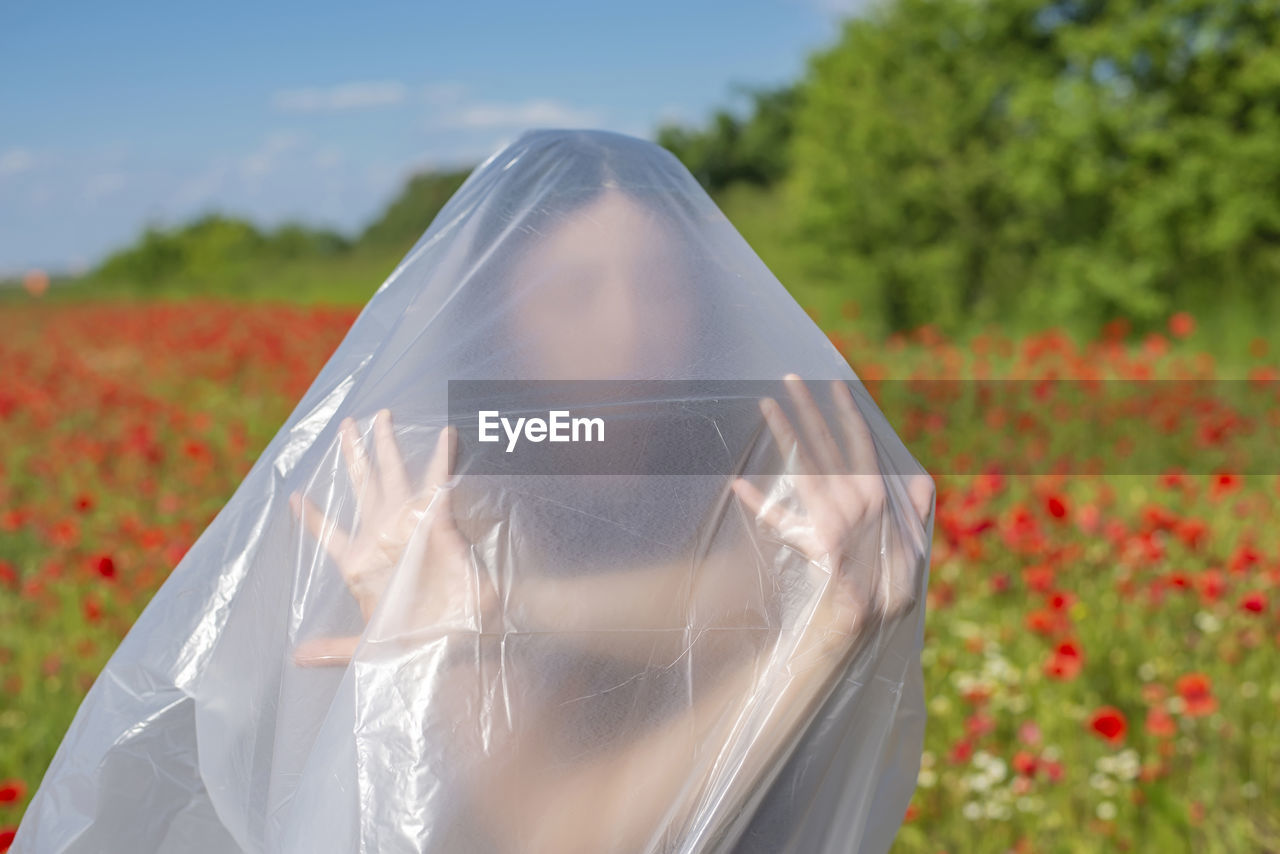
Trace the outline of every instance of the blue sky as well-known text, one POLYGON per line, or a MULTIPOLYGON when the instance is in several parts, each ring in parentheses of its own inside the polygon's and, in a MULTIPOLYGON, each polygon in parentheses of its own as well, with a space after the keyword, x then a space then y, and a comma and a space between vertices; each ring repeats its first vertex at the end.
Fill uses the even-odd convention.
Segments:
POLYGON ((213 209, 246 216, 266 226, 294 218, 351 232, 376 215, 412 172, 433 166, 473 164, 527 127, 600 127, 649 138, 664 117, 697 122, 718 106, 737 107, 733 84, 773 85, 797 78, 809 53, 830 44, 853 0, 776 0, 608 2, 287 3, 67 3, 8 0, 0 12, 0 275, 37 267, 56 270, 80 269, 136 236, 146 223, 171 224, 213 209))

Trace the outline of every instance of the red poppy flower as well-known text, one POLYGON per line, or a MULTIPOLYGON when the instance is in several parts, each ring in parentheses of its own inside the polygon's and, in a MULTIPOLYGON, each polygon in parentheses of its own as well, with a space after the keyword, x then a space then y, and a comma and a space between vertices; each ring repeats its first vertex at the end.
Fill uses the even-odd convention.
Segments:
POLYGON ((1059 618, 1054 612, 1041 609, 1027 613, 1025 623, 1028 629, 1036 634, 1049 635, 1055 631, 1059 623, 1059 618))
POLYGON ((9 850, 16 836, 16 827, 0 828, 0 852, 5 852, 9 850))
POLYGON ((974 490, 984 496, 989 497, 998 494, 1004 487, 1004 477, 998 472, 986 472, 977 476, 974 485, 974 490))
POLYGON ((1260 591, 1251 591, 1243 596, 1240 602, 1240 606, 1243 610, 1254 613, 1261 613, 1265 611, 1267 606, 1267 601, 1264 593, 1260 591))
POLYGON ((1038 760, 1034 755, 1026 751, 1021 750, 1016 752, 1012 759, 1012 765, 1014 769, 1018 774, 1028 777, 1034 776, 1038 766, 1038 760))
POLYGON ((973 753, 973 744, 967 740, 960 740, 953 745, 949 753, 949 758, 952 763, 960 764, 969 760, 973 753))
POLYGON ((1093 504, 1085 504, 1080 507, 1076 514, 1077 522, 1080 528, 1086 532, 1093 533, 1097 531, 1101 518, 1101 512, 1097 506, 1093 504))
POLYGON ((1258 564, 1261 560, 1262 555, 1251 545, 1246 543, 1239 545, 1233 554, 1228 567, 1231 572, 1237 574, 1242 573, 1258 564))
POLYGON ((1217 709, 1217 702, 1212 693, 1211 682, 1207 674, 1196 672, 1180 676, 1175 684, 1175 689, 1184 702, 1184 711, 1186 715, 1194 717, 1208 715, 1217 709))
POLYGON ((1127 730, 1127 722, 1121 710, 1113 706, 1102 706, 1095 711, 1089 721, 1090 729, 1109 743, 1115 744, 1122 741, 1127 730))
POLYGON ((57 546, 69 546, 75 543, 79 536, 79 528, 76 522, 70 519, 64 519, 53 524, 49 530, 49 536, 52 543, 57 546))
POLYGON ((1145 723, 1146 730, 1151 734, 1160 737, 1170 737, 1176 734, 1176 724, 1173 718, 1161 706, 1154 706, 1149 709, 1145 723))
POLYGON ((1180 521, 1176 527, 1176 534, 1186 547, 1193 549, 1197 549, 1204 544, 1208 534, 1208 525, 1201 519, 1193 518, 1180 521))
POLYGON ((1048 514, 1056 519, 1064 519, 1068 512, 1066 504, 1063 498, 1057 495, 1050 495, 1046 500, 1046 507, 1048 514))
POLYGON ((1201 573, 1198 586, 1201 597, 1206 603, 1212 603, 1220 598, 1225 589, 1225 579, 1222 573, 1218 570, 1211 568, 1201 573))
POLYGON ((1240 482, 1239 476, 1229 473, 1218 473, 1213 480, 1210 494, 1214 497, 1218 497, 1235 489, 1239 486, 1240 482))
POLYGON ((1103 325, 1103 336, 1109 340, 1119 340, 1124 338, 1129 333, 1131 326, 1129 321, 1124 318, 1116 318, 1103 325))
POLYGON ((1169 530, 1175 527, 1178 521, 1178 517, 1162 506, 1154 504, 1148 504, 1142 510, 1142 515, 1145 526, 1150 529, 1156 529, 1169 530))
POLYGON ((1054 610, 1059 611, 1063 611, 1069 608, 1078 599, 1075 595, 1066 591, 1056 591, 1050 595, 1048 600, 1050 607, 1054 610))
POLYGON ((116 568, 113 560, 110 556, 104 555, 97 560, 96 567, 98 573, 105 578, 114 578, 116 573, 116 568))
POLYGON ((1051 678, 1063 680, 1071 680, 1078 676, 1083 666, 1083 655, 1078 643, 1073 640, 1065 640, 1059 644, 1045 668, 1045 674, 1051 678))
POLYGON ((1169 318, 1168 325, 1170 333, 1177 338, 1185 338, 1189 336, 1194 332, 1196 324, 1193 316, 1185 311, 1178 311, 1169 318))
POLYGON ((12 803, 20 800, 26 795, 26 785, 22 780, 12 779, 0 782, 0 803, 12 803))
POLYGON ((972 738, 978 738, 993 731, 996 725, 996 720, 992 717, 979 712, 969 716, 965 722, 965 728, 968 735, 972 738))
POLYGON ((1023 569, 1022 575, 1024 582, 1029 589, 1041 592, 1046 592, 1052 588, 1055 574, 1053 567, 1045 565, 1038 565, 1023 569))

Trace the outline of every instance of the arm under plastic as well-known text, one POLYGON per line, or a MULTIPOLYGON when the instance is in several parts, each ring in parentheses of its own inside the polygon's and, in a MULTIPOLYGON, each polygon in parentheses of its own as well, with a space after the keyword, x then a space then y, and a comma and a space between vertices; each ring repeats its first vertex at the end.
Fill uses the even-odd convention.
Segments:
POLYGON ((528 853, 673 850, 671 834, 684 846, 693 832, 708 842, 761 786, 764 777, 784 760, 788 748, 826 696, 857 647, 882 623, 910 607, 910 599, 890 600, 883 611, 848 605, 827 589, 799 629, 780 633, 762 656, 736 661, 690 705, 657 730, 578 764, 556 766, 539 746, 525 747, 483 784, 482 797, 503 814, 493 825, 508 836, 509 849, 528 853))

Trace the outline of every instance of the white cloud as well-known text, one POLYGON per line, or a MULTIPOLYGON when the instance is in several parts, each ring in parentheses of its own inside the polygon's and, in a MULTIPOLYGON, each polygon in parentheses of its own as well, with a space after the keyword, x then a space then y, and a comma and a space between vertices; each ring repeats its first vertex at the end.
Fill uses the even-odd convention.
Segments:
POLYGON ((391 106, 404 102, 409 89, 400 81, 375 81, 371 82, 353 82, 325 88, 312 88, 279 91, 273 95, 273 104, 277 109, 288 112, 326 112, 391 106))
POLYGON ((35 163, 35 157, 28 150, 18 148, 0 152, 0 177, 13 174, 17 174, 31 169, 35 163))
POLYGON ((343 157, 342 153, 338 148, 331 146, 327 146, 316 151, 312 159, 312 164, 317 168, 325 170, 332 169, 340 165, 343 161, 343 157))
POLYGON ((303 140, 299 134, 286 131, 279 131, 268 135, 258 148, 240 160, 240 172, 247 177, 258 177, 271 172, 279 162, 282 155, 298 148, 303 140))
POLYGON ((428 104, 441 105, 456 103, 462 98, 465 93, 466 88, 463 84, 452 82, 428 84, 423 87, 421 92, 423 100, 428 104))
POLYGON ((170 203, 172 207, 181 209, 207 203, 226 188, 232 170, 226 162, 220 161, 213 164, 208 168, 182 182, 174 193, 170 203))
POLYGON ((127 182, 126 176, 119 172, 108 172, 95 175, 87 182, 84 191, 84 197, 87 201, 95 202, 105 198, 117 192, 125 187, 127 182))
POLYGON ((578 109, 551 99, 531 99, 517 103, 478 103, 459 108, 432 124, 437 127, 475 129, 509 128, 533 126, 553 126, 560 127, 583 126, 597 126, 600 122, 598 115, 591 111, 578 109))

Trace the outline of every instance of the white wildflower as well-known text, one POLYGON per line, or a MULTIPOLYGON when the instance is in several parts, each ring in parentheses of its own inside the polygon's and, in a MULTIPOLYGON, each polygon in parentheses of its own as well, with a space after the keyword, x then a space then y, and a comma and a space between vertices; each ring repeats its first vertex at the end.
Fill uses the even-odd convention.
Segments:
POLYGON ((1035 813, 1040 812, 1043 808, 1043 800, 1040 796, 1025 795, 1018 798, 1016 804, 1018 810, 1025 813, 1035 813))
POLYGON ((1204 611, 1200 611, 1195 614, 1194 620, 1198 628, 1206 634, 1212 634, 1218 631, 1221 627, 1221 622, 1211 613, 1204 611))
POLYGON ((1115 781, 1105 774, 1095 772, 1089 779, 1090 786, 1098 791, 1105 796, 1112 796, 1116 793, 1117 789, 1115 781))

